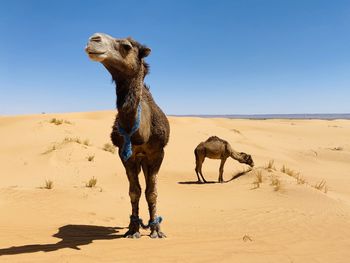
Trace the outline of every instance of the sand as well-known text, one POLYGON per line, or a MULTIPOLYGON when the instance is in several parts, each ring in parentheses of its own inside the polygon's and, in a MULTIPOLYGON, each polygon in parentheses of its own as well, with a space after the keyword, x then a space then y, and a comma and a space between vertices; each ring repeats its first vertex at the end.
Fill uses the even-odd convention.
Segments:
MULTIPOLYGON (((128 182, 122 165, 117 155, 103 150, 104 144, 110 142, 109 135, 115 112, 105 111, 88 113, 50 114, 0 117, 0 262, 309 262, 350 262, 350 120, 241 120, 176 117, 169 117, 171 126, 171 137, 158 179, 158 214, 164 218, 162 228, 168 239, 153 240, 148 237, 149 231, 142 230, 143 236, 137 240, 121 238, 127 227, 131 210, 128 194, 128 182), (230 159, 226 162, 224 176, 226 183, 196 184, 193 151, 197 144, 212 135, 216 135, 229 141, 234 149, 251 154, 256 164, 253 170, 233 180, 235 175, 248 170, 247 166, 230 159), (58 125, 49 122, 53 117, 71 122, 58 125), (85 186, 93 176, 97 181, 96 186, 91 188, 85 186), (283 165, 294 171, 291 176, 280 171, 283 165), (53 181, 53 189, 45 189, 45 180, 53 181), (79 138, 81 143, 64 141, 65 138, 79 138), (321 190, 315 188, 323 179, 326 184, 321 190), (273 168, 267 169, 268 160, 274 160, 273 168), (260 174, 263 180, 260 184, 254 184, 260 174), (270 185, 273 180, 278 181, 281 186, 270 185), (94 156, 92 161, 87 160, 89 156, 94 156)), ((218 177, 219 160, 206 160, 203 167, 204 175, 208 181, 216 182, 218 177)), ((140 215, 147 222, 147 205, 143 194, 140 203, 140 215)), ((143 190, 144 186, 143 174, 140 174, 143 190)))

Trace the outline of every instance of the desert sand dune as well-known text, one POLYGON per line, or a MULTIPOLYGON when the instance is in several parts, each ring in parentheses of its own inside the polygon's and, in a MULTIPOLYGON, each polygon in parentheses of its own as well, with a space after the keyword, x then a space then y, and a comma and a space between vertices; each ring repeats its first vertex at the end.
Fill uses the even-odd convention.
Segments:
MULTIPOLYGON (((162 228, 169 238, 162 240, 153 240, 148 237, 148 231, 142 231, 142 239, 134 240, 121 238, 129 222, 130 209, 127 178, 118 156, 103 149, 105 144, 110 142, 109 136, 115 113, 111 111, 85 113, 52 114, 0 117, 0 210, 0 262, 140 262, 236 262, 350 262, 350 120, 240 120, 181 117, 170 117, 171 135, 164 162, 158 177, 159 191, 158 212, 164 219, 162 228), (211 135, 216 135, 228 141, 235 150, 251 154, 255 163, 254 169, 232 180, 235 175, 247 170, 248 166, 228 159, 225 166, 224 179, 228 182, 221 184, 217 183, 219 161, 206 159, 203 165, 203 172, 207 180, 216 183, 196 184, 194 148, 211 135), (85 187, 91 178, 98 179, 95 187, 85 187), (292 176, 280 170, 284 166, 293 171, 292 176), (45 189, 46 180, 53 182, 53 189, 45 189), (326 184, 320 189, 314 188, 323 180, 326 184), (57 125, 51 122, 53 118, 64 121, 57 125), (275 160, 271 168, 265 168, 270 160, 275 160), (259 176, 262 181, 256 184, 259 176)), ((140 202, 140 216, 148 221, 147 203, 143 195, 140 202)), ((140 174, 142 187, 144 191, 144 175, 140 174)))

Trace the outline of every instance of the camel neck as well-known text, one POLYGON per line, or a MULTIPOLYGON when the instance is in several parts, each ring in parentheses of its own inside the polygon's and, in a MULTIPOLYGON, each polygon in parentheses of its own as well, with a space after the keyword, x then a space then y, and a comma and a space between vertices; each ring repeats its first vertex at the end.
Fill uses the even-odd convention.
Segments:
POLYGON ((124 128, 127 132, 131 132, 130 131, 134 125, 136 118, 138 108, 141 101, 143 82, 143 78, 142 73, 132 78, 121 78, 115 79, 116 85, 117 105, 119 120, 119 125, 124 128))

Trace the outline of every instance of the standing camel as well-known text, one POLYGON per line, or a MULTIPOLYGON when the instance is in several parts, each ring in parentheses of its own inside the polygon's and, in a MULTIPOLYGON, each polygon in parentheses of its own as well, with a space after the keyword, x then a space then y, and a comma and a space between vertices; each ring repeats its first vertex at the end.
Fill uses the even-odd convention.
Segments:
POLYGON ((221 162, 219 172, 218 182, 224 183, 223 179, 224 165, 228 157, 230 157, 240 162, 240 163, 244 163, 254 167, 254 163, 250 155, 242 152, 239 153, 232 149, 232 148, 228 142, 216 136, 213 136, 208 138, 205 142, 201 142, 194 150, 196 161, 196 165, 195 169, 197 176, 199 182, 201 182, 199 175, 200 175, 204 183, 208 182, 204 178, 202 171, 202 165, 206 157, 212 159, 221 159, 221 162))
POLYGON ((150 92, 144 83, 144 79, 149 69, 149 65, 143 60, 151 53, 151 49, 137 42, 131 38, 114 38, 106 34, 100 33, 96 33, 90 37, 85 50, 90 58, 95 61, 102 63, 104 67, 108 70, 116 84, 117 105, 118 113, 112 128, 111 139, 113 143, 118 149, 119 156, 125 168, 129 183, 129 195, 131 200, 132 212, 130 219, 129 228, 124 237, 137 238, 141 236, 139 231, 140 225, 144 227, 143 223, 139 217, 139 201, 141 194, 141 189, 138 176, 142 168, 145 177, 146 185, 145 195, 148 205, 150 219, 147 227, 151 229, 150 238, 161 238, 166 237, 164 233, 160 231, 160 226, 161 218, 156 216, 157 189, 156 184, 156 176, 162 163, 164 155, 164 148, 168 142, 169 138, 170 128, 169 123, 165 115, 154 101, 150 92))

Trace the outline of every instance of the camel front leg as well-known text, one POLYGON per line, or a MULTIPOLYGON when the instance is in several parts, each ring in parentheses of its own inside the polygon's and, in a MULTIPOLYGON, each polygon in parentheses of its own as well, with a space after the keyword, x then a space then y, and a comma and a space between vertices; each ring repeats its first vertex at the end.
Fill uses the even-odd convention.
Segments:
POLYGON ((226 161, 226 157, 225 159, 221 159, 221 162, 219 170, 219 175, 218 182, 222 183, 224 182, 223 178, 224 166, 226 161))
POLYGON ((198 183, 202 183, 202 181, 200 179, 199 175, 200 175, 204 183, 208 182, 204 179, 202 172, 202 163, 200 163, 196 164, 196 166, 195 171, 197 176, 198 182, 198 183))
POLYGON ((141 187, 139 181, 138 175, 140 171, 140 164, 132 163, 134 164, 126 166, 126 172, 128 177, 129 183, 129 194, 132 207, 132 214, 130 217, 129 229, 124 235, 124 237, 133 238, 140 238, 141 236, 139 230, 140 226, 139 211, 139 201, 141 194, 141 187))
POLYGON ((161 233, 160 226, 161 218, 156 216, 157 212, 157 174, 161 166, 164 155, 164 151, 163 151, 155 157, 150 160, 145 160, 142 164, 142 168, 145 176, 146 184, 146 189, 145 193, 147 202, 148 204, 150 220, 149 219, 149 224, 151 231, 150 238, 165 238, 166 236, 162 231, 161 233))

